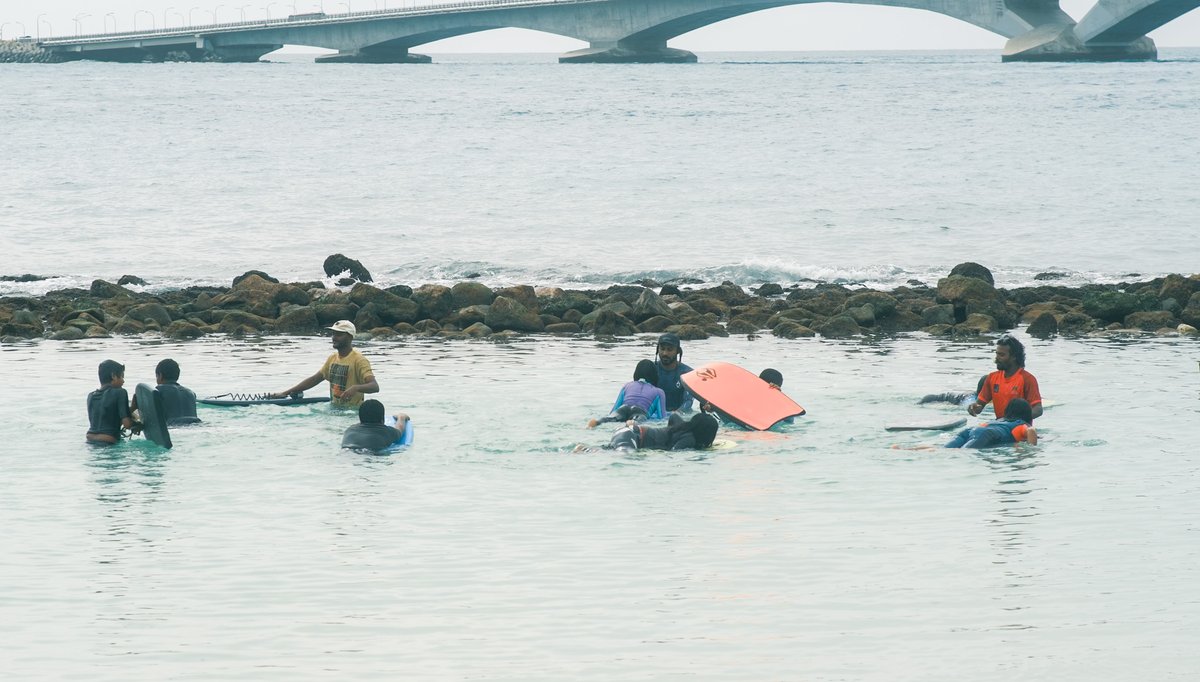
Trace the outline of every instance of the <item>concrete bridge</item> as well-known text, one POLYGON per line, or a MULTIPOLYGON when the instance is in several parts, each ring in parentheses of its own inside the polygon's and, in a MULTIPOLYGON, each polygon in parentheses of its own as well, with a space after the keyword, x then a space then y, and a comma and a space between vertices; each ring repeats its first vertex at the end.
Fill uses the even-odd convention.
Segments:
MULTIPOLYGON (((818 0, 479 0, 414 8, 333 14, 309 13, 279 19, 45 39, 39 45, 63 58, 126 62, 156 61, 173 58, 250 63, 286 44, 313 46, 339 50, 337 54, 316 58, 321 62, 418 63, 431 61, 429 57, 409 52, 414 47, 450 37, 505 27, 525 28, 585 40, 590 46, 559 57, 563 63, 680 63, 697 61, 694 53, 668 47, 666 41, 704 26, 747 13, 818 0)), ((1157 49, 1146 33, 1200 6, 1200 0, 1101 0, 1078 24, 1060 8, 1058 0, 840 0, 851 3, 913 8, 944 14, 1008 38, 1002 57, 1004 61, 1078 61, 1149 60, 1157 58, 1157 49)))

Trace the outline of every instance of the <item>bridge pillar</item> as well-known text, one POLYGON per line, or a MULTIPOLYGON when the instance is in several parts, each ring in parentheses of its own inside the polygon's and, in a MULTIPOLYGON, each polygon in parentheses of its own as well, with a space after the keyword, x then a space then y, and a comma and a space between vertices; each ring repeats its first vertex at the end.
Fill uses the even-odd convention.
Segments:
POLYGON ((371 46, 359 49, 340 51, 336 54, 320 56, 314 60, 319 63, 358 63, 381 64, 402 64, 431 63, 432 59, 427 55, 410 53, 408 47, 376 46, 371 46))
POLYGON ((1075 24, 1051 24, 1037 27, 1027 33, 1010 39, 1002 52, 1002 62, 1069 62, 1144 61, 1157 59, 1157 49, 1153 40, 1144 36, 1126 43, 1106 45, 1091 45, 1083 43, 1075 33, 1075 24))
POLYGON ((654 44, 637 43, 633 44, 625 41, 619 41, 615 43, 603 43, 591 42, 589 47, 567 53, 559 57, 559 63, 697 63, 697 56, 689 51, 667 47, 665 41, 654 44))

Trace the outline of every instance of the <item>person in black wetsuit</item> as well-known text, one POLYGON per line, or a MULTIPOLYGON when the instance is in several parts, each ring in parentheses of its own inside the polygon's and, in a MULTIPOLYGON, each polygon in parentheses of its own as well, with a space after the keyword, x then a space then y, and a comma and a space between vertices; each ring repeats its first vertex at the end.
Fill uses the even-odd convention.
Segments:
POLYGON ((402 413, 394 415, 396 420, 396 427, 384 425, 385 409, 380 401, 368 398, 358 409, 360 422, 348 428, 344 434, 341 447, 344 448, 377 452, 387 448, 402 438, 409 417, 402 413))
POLYGON ((644 449, 669 450, 704 449, 712 445, 719 426, 717 418, 710 414, 700 413, 688 419, 677 413, 672 413, 665 427, 648 427, 632 421, 615 433, 606 448, 626 451, 644 449))
POLYGON ((156 367, 156 391, 162 395, 162 404, 168 426, 176 426, 200 423, 196 409, 196 396, 194 392, 182 386, 178 382, 180 371, 179 363, 169 358, 160 361, 156 367))
POLYGON ((974 393, 966 392, 946 392, 938 394, 931 394, 923 396, 917 404, 926 404, 936 402, 942 402, 965 406, 975 401, 978 395, 982 392, 983 386, 987 379, 987 375, 983 375, 980 379, 977 385, 977 389, 974 393))
POLYGON ((118 442, 124 430, 139 431, 141 426, 133 420, 128 394, 123 387, 125 366, 113 360, 105 360, 99 364, 98 373, 100 388, 87 395, 86 403, 89 420, 89 426, 85 438, 89 443, 114 444, 118 442))

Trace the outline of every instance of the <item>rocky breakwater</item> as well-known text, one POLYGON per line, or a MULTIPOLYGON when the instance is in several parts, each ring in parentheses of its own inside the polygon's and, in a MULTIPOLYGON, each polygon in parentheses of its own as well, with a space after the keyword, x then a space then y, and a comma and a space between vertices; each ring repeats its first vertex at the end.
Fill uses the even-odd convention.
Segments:
POLYGON ((14 40, 12 41, 0 41, 0 63, 57 63, 63 61, 51 52, 40 47, 30 40, 14 40))
POLYGON ((156 294, 139 293, 128 287, 146 283, 129 275, 114 283, 96 279, 88 289, 63 289, 42 296, 0 298, 0 341, 41 338, 62 340, 154 333, 177 340, 216 334, 237 336, 278 334, 311 335, 340 319, 352 319, 364 337, 380 339, 404 335, 500 340, 526 334, 589 335, 602 338, 672 332, 687 340, 735 334, 754 335, 768 332, 782 338, 822 337, 841 338, 920 331, 936 337, 972 337, 1002 332, 1023 324, 1031 336, 1121 334, 1195 334, 1200 322, 1200 275, 1173 275, 1141 282, 1073 287, 1046 285, 1009 289, 996 288, 990 271, 976 263, 959 264, 933 287, 918 283, 885 291, 823 283, 809 288, 766 283, 748 290, 728 282, 722 284, 641 282, 598 290, 571 290, 523 285, 493 288, 476 281, 381 288, 370 283, 370 274, 356 262, 339 255, 325 264, 340 285, 329 289, 321 282, 281 282, 264 272, 252 271, 234 279, 230 287, 196 287, 156 294))

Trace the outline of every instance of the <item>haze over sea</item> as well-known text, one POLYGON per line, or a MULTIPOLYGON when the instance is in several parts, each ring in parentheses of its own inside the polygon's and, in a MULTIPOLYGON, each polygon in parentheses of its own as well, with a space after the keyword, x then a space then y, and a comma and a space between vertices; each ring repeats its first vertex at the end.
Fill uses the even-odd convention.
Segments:
MULTIPOLYGON (((330 350, 328 338, 278 337, 167 342, 157 336, 0 344, 0 371, 13 382, 0 396, 5 472, 1 477, 0 676, 6 679, 203 680, 403 679, 408 680, 1191 680, 1200 670, 1194 635, 1200 627, 1200 353, 1195 338, 1145 335, 1034 340, 1017 329, 1051 407, 1038 422, 1043 445, 987 452, 894 450, 890 445, 942 444, 947 433, 887 434, 885 422, 958 413, 955 407, 917 407, 921 394, 970 388, 991 365, 991 339, 951 340, 917 334, 846 341, 737 336, 684 343, 684 361, 778 367, 808 415, 766 437, 723 431, 738 447, 705 453, 569 454, 573 443, 606 443, 609 431, 584 431, 586 419, 603 414, 654 340, 529 337, 503 344, 413 337, 364 343, 388 408, 414 417, 416 445, 388 458, 339 451, 340 434, 356 418, 320 407, 201 408, 204 426, 176 430, 170 452, 138 440, 109 449, 84 446, 84 396, 95 387, 96 363, 110 357, 126 363, 128 386, 150 381, 162 356, 181 361, 182 383, 202 394, 281 390, 315 371, 330 350)), ((1196 111, 1200 110, 1200 49, 1161 48, 1159 63, 1001 64, 995 52, 701 54, 699 65, 564 66, 551 55, 438 56, 432 66, 315 65, 295 56, 260 65, 6 65, 0 69, 0 230, 1 274, 51 275, 42 282, 0 282, 0 296, 23 296, 136 274, 151 292, 229 281, 252 268, 285 280, 323 280, 322 259, 338 251, 363 262, 380 285, 462 281, 596 288, 648 278, 812 285, 816 280, 883 288, 938 279, 963 260, 988 265, 1001 287, 1029 285, 1040 272, 1064 273, 1061 283, 1117 282, 1199 271, 1196 111)))

